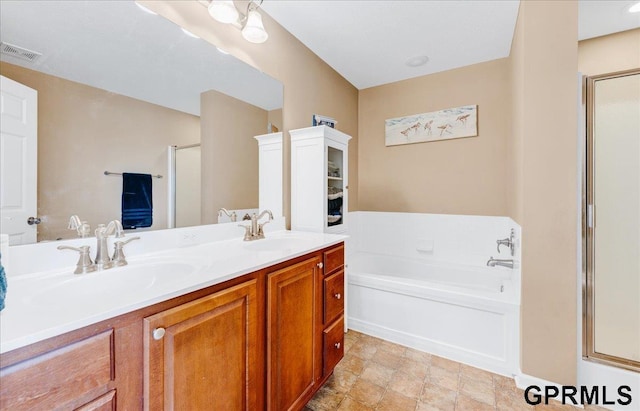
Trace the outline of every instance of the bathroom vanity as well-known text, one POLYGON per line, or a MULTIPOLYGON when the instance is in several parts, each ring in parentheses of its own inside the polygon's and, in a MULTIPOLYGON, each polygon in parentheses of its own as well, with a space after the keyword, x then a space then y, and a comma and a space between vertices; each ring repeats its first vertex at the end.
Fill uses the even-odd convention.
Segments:
MULTIPOLYGON (((154 410, 169 409, 247 410, 300 410, 330 375, 343 354, 344 322, 344 236, 281 231, 251 244, 236 240, 209 243, 162 253, 173 258, 201 258, 195 275, 151 293, 148 286, 138 294, 123 290, 123 301, 132 293, 143 302, 120 304, 121 313, 54 336, 25 344, 48 333, 37 330, 25 331, 11 329, 11 334, 3 337, 3 352, 0 356, 0 409, 154 410)), ((88 313, 63 313, 51 306, 52 327, 62 331, 67 321, 78 325, 77 319, 87 322, 99 317, 87 300, 88 313)), ((9 317, 17 314, 10 308, 30 302, 27 297, 15 296, 2 315, 3 331, 18 325, 9 317)), ((15 286, 14 294, 21 293, 19 282, 15 286)), ((131 258, 130 267, 142 264, 131 258)), ((100 306, 100 294, 92 296, 100 306)), ((107 270, 97 275, 110 275, 107 270)))

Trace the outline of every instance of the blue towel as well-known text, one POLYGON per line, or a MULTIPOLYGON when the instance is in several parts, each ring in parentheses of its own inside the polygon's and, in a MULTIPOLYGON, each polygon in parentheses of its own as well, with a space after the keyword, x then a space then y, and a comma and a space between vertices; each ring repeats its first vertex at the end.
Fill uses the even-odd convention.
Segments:
POLYGON ((0 312, 5 306, 5 299, 7 291, 7 281, 5 272, 4 268, 1 263, 1 254, 0 256, 0 312))
POLYGON ((124 229, 132 229, 151 226, 153 222, 152 187, 152 176, 148 174, 123 173, 122 210, 122 216, 121 221, 124 229))

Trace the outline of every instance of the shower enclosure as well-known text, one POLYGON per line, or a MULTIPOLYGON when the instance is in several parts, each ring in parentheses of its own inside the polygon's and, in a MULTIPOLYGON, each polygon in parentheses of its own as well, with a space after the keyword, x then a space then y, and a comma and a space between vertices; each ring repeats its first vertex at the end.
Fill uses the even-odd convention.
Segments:
POLYGON ((201 224, 201 149, 200 144, 194 144, 182 146, 168 146, 168 165, 169 171, 168 186, 168 228, 172 228, 193 226, 201 224))
POLYGON ((585 241, 584 248, 585 261, 583 323, 583 356, 588 359, 640 372, 640 69, 597 76, 587 78, 587 143, 584 224, 585 241))

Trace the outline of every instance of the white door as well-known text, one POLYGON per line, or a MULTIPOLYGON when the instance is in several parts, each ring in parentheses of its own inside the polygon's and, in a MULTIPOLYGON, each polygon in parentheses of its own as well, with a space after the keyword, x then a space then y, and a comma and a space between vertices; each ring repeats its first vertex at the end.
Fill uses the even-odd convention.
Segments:
POLYGON ((27 244, 36 242, 37 236, 37 186, 37 91, 5 77, 0 75, 0 233, 9 235, 9 245, 27 244))

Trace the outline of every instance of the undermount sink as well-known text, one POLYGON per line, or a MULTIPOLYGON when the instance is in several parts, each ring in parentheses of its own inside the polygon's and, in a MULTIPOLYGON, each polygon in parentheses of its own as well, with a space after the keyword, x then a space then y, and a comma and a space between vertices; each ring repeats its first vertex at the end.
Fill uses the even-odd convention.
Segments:
POLYGON ((165 286, 182 280, 196 272, 196 266, 185 262, 155 261, 120 267, 92 273, 76 275, 64 281, 57 281, 50 285, 46 285, 34 292, 30 297, 31 303, 37 305, 54 307, 63 300, 70 299, 80 304, 93 304, 99 297, 118 298, 138 294, 152 288, 165 286))

